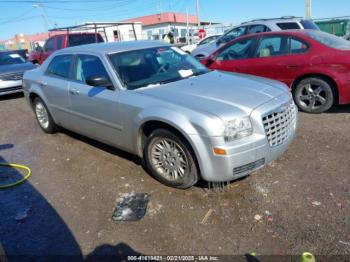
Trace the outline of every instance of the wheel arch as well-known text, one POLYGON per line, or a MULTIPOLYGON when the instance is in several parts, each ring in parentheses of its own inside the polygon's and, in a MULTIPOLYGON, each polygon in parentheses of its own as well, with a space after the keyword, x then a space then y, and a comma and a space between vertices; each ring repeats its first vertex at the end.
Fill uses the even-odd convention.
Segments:
POLYGON ((300 82, 305 79, 314 77, 323 79, 330 83, 333 91, 334 97, 334 104, 339 104, 339 90, 337 82, 330 76, 325 74, 319 73, 307 73, 309 74, 305 74, 301 75, 294 80, 291 86, 291 90, 293 94, 295 90, 295 89, 300 82))
POLYGON ((146 144, 146 140, 153 131, 159 129, 165 129, 173 133, 183 139, 188 145, 194 158, 195 163, 199 173, 200 178, 201 176, 201 167, 199 161, 199 155, 193 142, 187 132, 174 123, 170 123, 167 119, 148 119, 141 124, 138 129, 137 136, 137 154, 141 157, 143 157, 143 151, 146 144))

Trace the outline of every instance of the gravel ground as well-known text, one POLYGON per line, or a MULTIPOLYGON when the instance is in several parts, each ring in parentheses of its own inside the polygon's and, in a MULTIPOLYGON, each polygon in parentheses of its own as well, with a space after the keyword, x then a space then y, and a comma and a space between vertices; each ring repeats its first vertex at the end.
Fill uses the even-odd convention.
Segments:
MULTIPOLYGON (((296 138, 286 153, 271 165, 227 186, 222 190, 210 190, 203 184, 185 191, 169 188, 156 181, 143 170, 139 159, 126 153, 72 133, 65 131, 52 135, 47 135, 42 132, 35 121, 34 116, 22 96, 8 96, 0 100, 0 162, 7 161, 28 165, 34 172, 29 182, 15 188, 0 191, 0 240, 9 258, 13 255, 76 255, 75 259, 98 254, 155 254, 159 255, 180 254, 194 255, 205 254, 219 255, 246 254, 254 251, 259 255, 298 255, 307 250, 317 255, 344 255, 350 259, 350 106, 337 107, 328 113, 317 115, 299 113, 300 121, 296 138), (150 194, 150 201, 145 217, 139 222, 116 222, 111 219, 116 200, 123 194, 132 192, 150 194)), ((0 183, 11 178, 3 167, 1 174, 0 183)), ((336 261, 328 257, 322 257, 328 261, 336 261)))

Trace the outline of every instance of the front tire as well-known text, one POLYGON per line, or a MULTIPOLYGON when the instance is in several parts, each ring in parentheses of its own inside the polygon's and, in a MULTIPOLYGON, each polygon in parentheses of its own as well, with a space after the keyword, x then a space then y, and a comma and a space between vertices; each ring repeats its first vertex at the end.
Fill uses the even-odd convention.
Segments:
POLYGON ((315 113, 315 114, 324 112, 328 110, 333 106, 334 102, 334 96, 333 87, 331 83, 326 79, 319 77, 313 77, 311 78, 307 78, 299 82, 294 90, 293 94, 295 102, 302 111, 310 113, 315 113))
POLYGON ((194 156, 188 142, 171 132, 165 129, 157 129, 151 133, 146 142, 144 150, 144 158, 146 167, 154 178, 168 186, 182 189, 186 189, 191 187, 197 183, 199 176, 194 156))
POLYGON ((35 115, 39 125, 44 132, 50 134, 56 133, 57 127, 51 115, 42 99, 38 97, 36 97, 33 102, 33 107, 35 115))

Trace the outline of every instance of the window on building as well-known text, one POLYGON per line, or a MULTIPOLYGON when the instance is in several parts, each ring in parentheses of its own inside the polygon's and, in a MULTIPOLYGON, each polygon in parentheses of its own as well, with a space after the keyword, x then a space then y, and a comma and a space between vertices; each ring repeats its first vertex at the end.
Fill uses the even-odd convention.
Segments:
POLYGON ((148 31, 147 32, 147 38, 148 40, 152 40, 152 31, 150 30, 148 31))
POLYGON ((165 30, 163 29, 159 29, 159 34, 161 38, 165 33, 165 30))
POLYGON ((129 35, 129 39, 131 39, 135 40, 134 30, 130 30, 128 31, 129 35))

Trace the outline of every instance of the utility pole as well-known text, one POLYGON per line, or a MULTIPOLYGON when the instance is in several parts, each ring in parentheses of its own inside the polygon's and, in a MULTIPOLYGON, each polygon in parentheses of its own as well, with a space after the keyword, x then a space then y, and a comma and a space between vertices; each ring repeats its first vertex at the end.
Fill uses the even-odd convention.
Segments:
POLYGON ((189 12, 187 7, 186 10, 186 43, 188 46, 189 42, 189 34, 190 36, 189 31, 189 12))
POLYGON ((198 30, 200 27, 200 13, 199 8, 200 10, 199 4, 199 0, 196 0, 196 14, 198 22, 198 30))
POLYGON ((311 18, 311 1, 313 0, 306 0, 306 18, 311 18))
POLYGON ((44 21, 45 26, 45 30, 48 31, 49 24, 48 19, 46 13, 42 4, 33 4, 32 6, 35 8, 37 8, 41 10, 42 12, 42 14, 41 15, 44 21))

